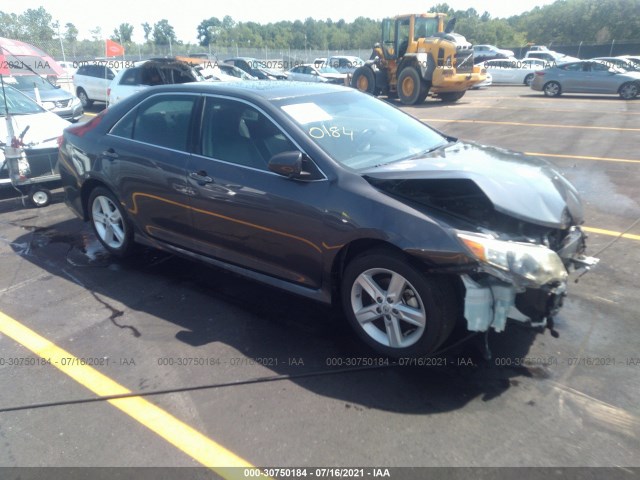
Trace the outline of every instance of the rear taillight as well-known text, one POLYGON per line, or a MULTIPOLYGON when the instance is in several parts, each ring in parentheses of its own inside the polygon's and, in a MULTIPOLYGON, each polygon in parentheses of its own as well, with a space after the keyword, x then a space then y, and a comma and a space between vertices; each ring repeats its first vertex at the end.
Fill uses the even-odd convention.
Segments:
POLYGON ((540 76, 544 76, 545 74, 545 72, 543 71, 536 71, 535 74, 540 76))
POLYGON ((109 86, 107 89, 107 98, 111 97, 110 96, 111 89, 109 86))
POLYGON ((63 135, 61 135, 57 138, 57 142, 58 148, 60 148, 62 144, 64 139, 63 135))
POLYGON ((73 135, 80 137, 84 136, 88 132, 97 127, 102 120, 104 116, 108 110, 108 108, 103 110, 95 117, 89 121, 85 123, 78 125, 71 126, 66 128, 66 131, 73 135))

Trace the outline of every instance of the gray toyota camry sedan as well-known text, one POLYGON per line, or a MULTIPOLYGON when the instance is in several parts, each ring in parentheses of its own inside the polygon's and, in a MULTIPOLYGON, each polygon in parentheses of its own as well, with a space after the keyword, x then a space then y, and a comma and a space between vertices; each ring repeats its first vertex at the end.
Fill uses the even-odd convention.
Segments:
POLYGON ((507 318, 543 326, 561 309, 570 271, 591 267, 597 260, 585 256, 582 206, 575 188, 548 162, 516 152, 465 142, 445 136, 385 102, 347 87, 293 82, 259 81, 228 84, 197 83, 149 88, 102 112, 88 123, 67 128, 60 145, 59 164, 69 207, 92 226, 103 246, 114 255, 129 255, 137 242, 196 259, 321 302, 340 304, 355 333, 378 353, 394 357, 427 355, 440 347, 459 321, 470 331, 505 330, 507 318))

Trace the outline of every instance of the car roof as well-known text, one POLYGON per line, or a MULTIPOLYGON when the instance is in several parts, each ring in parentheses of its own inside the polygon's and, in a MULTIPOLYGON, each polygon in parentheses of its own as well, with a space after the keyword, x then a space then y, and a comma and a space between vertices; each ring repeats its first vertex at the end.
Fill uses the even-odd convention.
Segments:
POLYGON ((308 96, 326 93, 347 92, 356 92, 356 90, 337 85, 304 82, 268 80, 259 80, 250 82, 234 82, 230 83, 224 82, 196 82, 180 84, 157 86, 153 87, 153 93, 168 92, 186 92, 199 93, 224 94, 236 96, 240 98, 262 100, 273 100, 287 98, 308 96))

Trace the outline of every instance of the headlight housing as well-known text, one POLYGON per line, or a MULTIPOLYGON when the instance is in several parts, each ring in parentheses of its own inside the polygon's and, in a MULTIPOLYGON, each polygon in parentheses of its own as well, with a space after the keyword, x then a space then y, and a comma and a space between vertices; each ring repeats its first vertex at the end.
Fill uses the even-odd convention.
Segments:
POLYGON ((563 282, 567 280, 568 273, 561 259, 556 253, 545 246, 525 243, 499 240, 489 236, 467 232, 458 232, 457 236, 473 255, 480 262, 510 273, 535 285, 540 286, 553 282, 563 282))

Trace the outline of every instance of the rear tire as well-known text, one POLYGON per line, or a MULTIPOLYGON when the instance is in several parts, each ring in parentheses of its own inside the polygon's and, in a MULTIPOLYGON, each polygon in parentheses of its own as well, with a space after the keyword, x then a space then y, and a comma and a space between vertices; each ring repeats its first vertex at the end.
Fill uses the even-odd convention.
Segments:
POLYGON ((559 83, 554 81, 553 81, 546 83, 543 87, 543 89, 545 96, 551 97, 555 97, 560 96, 562 92, 561 87, 559 83))
POLYGON ((351 86, 357 89, 362 92, 374 95, 376 94, 375 73, 367 66, 361 66, 356 69, 353 74, 351 81, 351 86))
POLYGON ((447 339, 456 323, 456 295, 452 283, 444 276, 427 276, 409 263, 404 255, 387 249, 375 249, 355 257, 346 267, 341 284, 341 296, 344 311, 350 325, 361 340, 379 354, 395 358, 423 356, 432 353, 447 339))
POLYGON ((397 85, 397 91, 399 99, 403 104, 412 105, 423 103, 428 93, 429 89, 427 83, 422 79, 418 69, 412 66, 404 67, 398 76, 397 85))
POLYGON ((631 100, 637 97, 640 89, 638 83, 631 82, 627 82, 622 85, 619 90, 619 94, 622 99, 627 100, 631 100))
POLYGON ((97 187, 91 193, 88 202, 88 209, 91 223, 94 231, 97 237, 104 247, 111 253, 120 257, 124 257, 131 253, 133 248, 133 229, 125 211, 113 193, 107 189, 102 187, 97 187))
POLYGON ((81 88, 79 88, 77 92, 77 96, 82 104, 83 108, 88 108, 92 106, 93 102, 94 101, 90 100, 86 92, 81 88))

